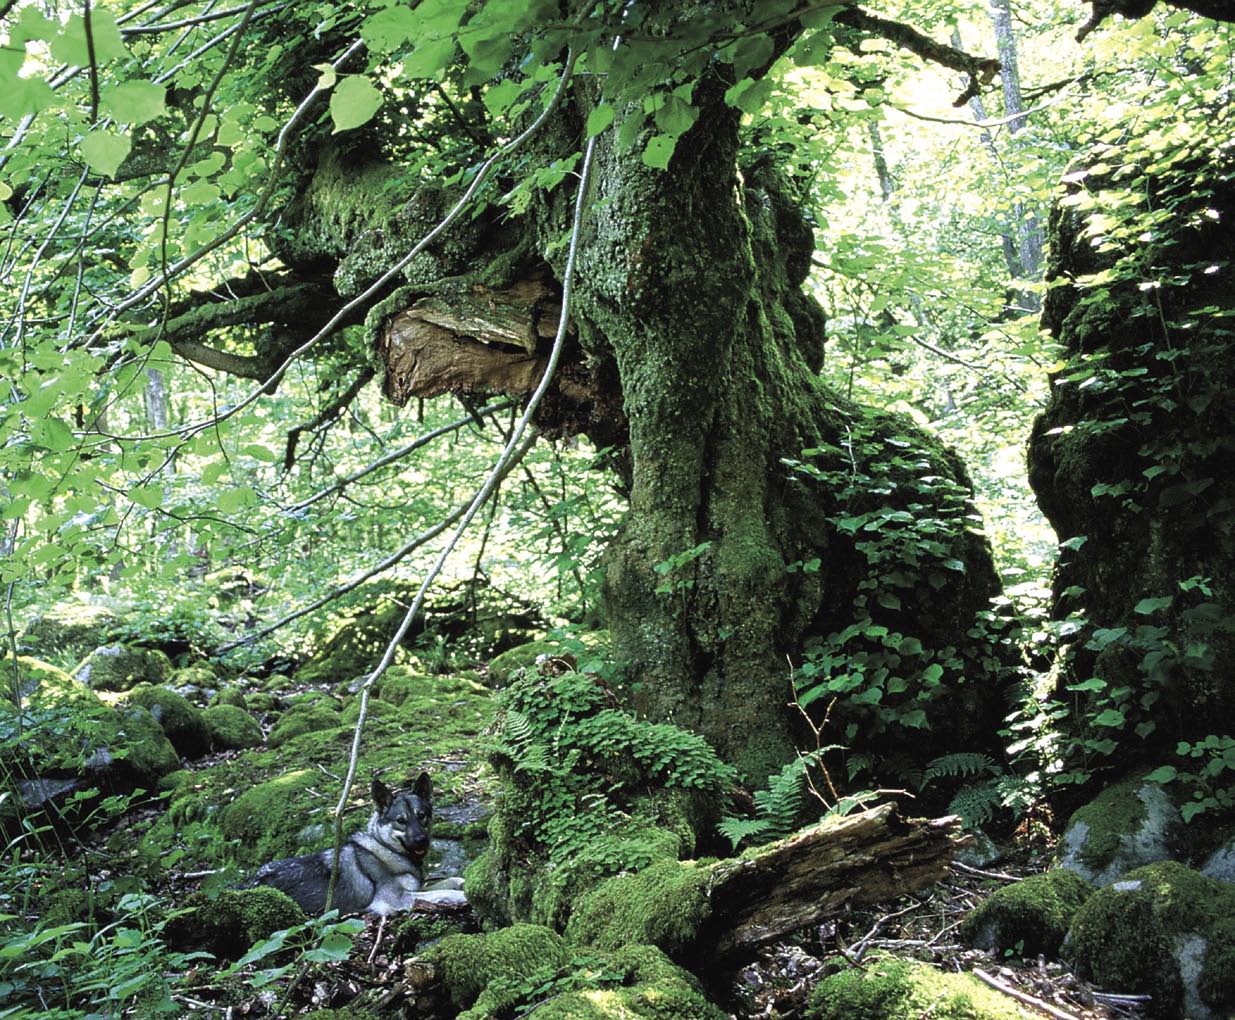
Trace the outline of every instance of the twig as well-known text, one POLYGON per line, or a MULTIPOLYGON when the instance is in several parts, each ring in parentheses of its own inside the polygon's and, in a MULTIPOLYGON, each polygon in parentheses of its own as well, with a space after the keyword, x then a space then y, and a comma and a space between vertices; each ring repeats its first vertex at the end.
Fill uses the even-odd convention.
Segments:
POLYGON ((1055 1007, 1041 999, 1016 989, 995 977, 980 969, 975 968, 972 972, 974 976, 984 983, 993 988, 1024 1004, 1046 1013, 1057 1020, 1080 1020, 1076 1015, 1055 1007))
POLYGON ((1012 883, 1018 883, 1024 879, 1000 872, 994 872, 980 869, 970 866, 958 861, 953 861, 951 867, 979 877, 1004 881, 1012 883))

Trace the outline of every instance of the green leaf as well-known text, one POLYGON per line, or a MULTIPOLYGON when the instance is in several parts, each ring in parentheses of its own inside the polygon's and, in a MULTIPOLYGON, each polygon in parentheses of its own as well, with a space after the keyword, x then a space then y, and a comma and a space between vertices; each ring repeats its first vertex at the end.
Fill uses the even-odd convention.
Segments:
POLYGON ((613 123, 615 116, 615 108, 608 104, 603 104, 590 111, 586 123, 586 137, 590 138, 601 133, 613 123))
POLYGON ((334 134, 361 126, 371 120, 383 102, 382 95, 367 77, 362 75, 348 75, 342 79, 333 92, 330 103, 330 110, 334 125, 334 134))
POLYGON ((441 71, 453 63, 455 55, 455 41, 449 36, 419 42, 411 56, 404 60, 404 71, 410 78, 431 78, 438 77, 441 71))
POLYGON ((1144 777, 1148 781, 1163 784, 1171 782, 1177 777, 1178 773, 1177 769, 1172 766, 1166 765, 1155 769, 1144 777))
POLYGON ((392 6, 373 14, 362 23, 360 31, 361 36, 368 48, 377 53, 390 53, 409 40, 417 30, 417 16, 409 7, 399 6, 392 6))
POLYGON ((1135 613, 1143 615, 1151 615, 1161 609, 1169 608, 1173 601, 1173 596, 1167 596, 1156 598, 1146 598, 1139 601, 1134 608, 1135 613))
POLYGON ((674 95, 668 95, 661 107, 655 111, 654 118, 656 125, 665 136, 676 138, 685 133, 695 122, 700 114, 698 109, 674 95))
POLYGON ((155 509, 162 505, 164 498, 164 493, 162 487, 158 485, 149 485, 133 488, 129 493, 130 498, 136 503, 148 509, 155 509))
POLYGON ((1125 717, 1123 713, 1115 709, 1108 708, 1095 717, 1093 721, 1095 725, 1107 727, 1122 727, 1125 723, 1125 717))
POLYGON ((136 79, 124 82, 105 91, 102 98, 103 109, 112 115, 116 121, 134 126, 146 123, 160 116, 165 110, 166 87, 146 80, 136 79))
POLYGON ((650 137, 642 155, 642 160, 645 165, 655 169, 667 169, 676 146, 676 139, 667 135, 660 134, 650 137))
POLYGON ((45 80, 36 76, 23 78, 14 76, 0 83, 0 114, 9 119, 16 120, 28 115, 36 114, 52 105, 56 100, 55 94, 45 80))
MULTIPOLYGON (((112 60, 127 56, 127 51, 113 15, 109 12, 95 7, 91 15, 91 32, 95 62, 100 66, 112 60)), ((74 14, 67 21, 62 32, 51 44, 51 52, 54 59, 63 63, 83 67, 89 66, 90 57, 83 15, 74 14)))
POLYGON ((128 136, 104 130, 97 130, 86 137, 81 144, 81 155, 91 169, 104 176, 113 177, 130 152, 132 144, 128 136))

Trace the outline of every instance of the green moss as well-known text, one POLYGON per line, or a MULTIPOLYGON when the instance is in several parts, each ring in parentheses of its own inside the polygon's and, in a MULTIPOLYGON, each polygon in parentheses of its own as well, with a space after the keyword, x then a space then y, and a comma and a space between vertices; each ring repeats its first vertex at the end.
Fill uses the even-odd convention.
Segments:
POLYGON ((1000 953, 1010 950, 1023 957, 1034 957, 1041 953, 1053 958, 1057 956, 1075 913, 1094 891, 1094 887, 1074 873, 1065 869, 1054 869, 998 890, 967 917, 960 930, 962 939, 979 948, 1000 953))
POLYGON ((310 810, 315 800, 307 793, 311 789, 320 789, 327 779, 317 770, 301 769, 289 772, 247 789, 220 812, 220 824, 225 837, 241 842, 238 858, 243 865, 255 865, 294 854, 304 849, 314 849, 325 843, 328 813, 335 803, 327 798, 316 799, 316 810, 310 810))
POLYGON ((679 953, 693 940, 710 911, 706 890, 706 873, 690 862, 674 861, 656 863, 637 873, 609 878, 583 896, 575 906, 566 929, 569 940, 603 949, 614 949, 637 943, 655 945, 671 955, 679 953))
POLYGON ((222 706, 230 706, 245 710, 250 708, 245 692, 238 687, 224 687, 219 690, 210 702, 211 707, 222 706))
POLYGON ((282 891, 264 885, 251 888, 223 889, 213 898, 203 893, 195 893, 185 902, 186 913, 176 918, 168 927, 168 940, 176 946, 200 946, 218 955, 229 958, 238 958, 254 944, 269 937, 272 933, 306 922, 306 916, 299 906, 282 891))
POLYGON ((1179 813, 1162 786, 1135 777, 1106 788, 1090 802, 1075 812, 1069 820, 1060 843, 1059 863, 1097 885, 1107 885, 1131 868, 1170 858, 1182 821, 1179 813))
POLYGON ((1187 1016, 1193 1020, 1227 1016, 1235 1001, 1235 887, 1208 878, 1176 862, 1159 862, 1129 872, 1124 878, 1092 896, 1075 916, 1065 949, 1082 974, 1104 988, 1152 996, 1152 1011, 1155 1016, 1187 1016))
MULTIPOLYGON (((401 714, 399 708, 380 698, 370 696, 367 712, 367 720, 398 718, 401 714)), ((359 717, 360 699, 358 698, 343 709, 340 720, 345 725, 354 727, 359 717)))
POLYGON ((825 978, 812 993, 806 1015, 810 1020, 904 1020, 911 1017, 928 1017, 932 1020, 1034 1020, 1035 1015, 1019 1007, 1016 1002, 965 974, 943 973, 928 964, 888 957, 875 959, 861 969, 849 969, 825 978))
POLYGON ((211 689, 217 686, 220 681, 214 668, 204 662, 199 662, 194 664, 172 670, 168 683, 175 686, 190 686, 198 688, 211 689))
POLYGON ((285 713, 279 720, 267 738, 268 745, 272 748, 277 748, 303 734, 336 728, 340 725, 340 717, 337 711, 320 704, 313 704, 305 706, 298 706, 285 713))
POLYGON ((459 1014, 461 1020, 498 1020, 524 1011, 535 1003, 536 1014, 561 1020, 594 1017, 610 1020, 720 1020, 725 1015, 705 999, 695 979, 652 946, 630 945, 611 953, 575 952, 548 928, 520 924, 489 935, 450 936, 424 954, 424 959, 438 966, 455 1008, 471 1007, 459 1014))
POLYGON ((69 599, 46 610, 28 624, 19 640, 19 647, 41 657, 55 657, 58 661, 75 662, 106 641, 110 633, 120 622, 120 618, 111 608, 69 599))
POLYGON ((425 953, 425 959, 439 968, 452 1001, 456 1006, 465 1008, 475 1002, 489 983, 529 976, 539 971, 557 969, 565 965, 570 956, 569 948, 557 933, 543 926, 518 924, 486 935, 457 935, 448 937, 425 953))
POLYGON ((200 710, 178 694, 164 687, 140 683, 125 695, 123 701, 128 704, 138 705, 148 709, 161 726, 179 755, 190 758, 197 757, 207 752, 211 745, 211 736, 200 710))
POLYGON ((170 660, 163 652, 120 643, 96 648, 73 672, 75 678, 93 689, 113 692, 126 691, 139 683, 161 684, 170 672, 170 660))
MULTIPOLYGON (((154 789, 159 778, 180 768, 179 757, 160 725, 148 709, 141 707, 134 707, 119 711, 120 721, 118 735, 124 770, 132 775, 134 782, 148 789, 154 789)), ((114 749, 111 756, 120 757, 114 749)))
POLYGON ((433 677, 417 672, 406 666, 391 666, 375 683, 373 693, 380 697, 385 701, 395 705, 401 705, 409 701, 418 701, 424 697, 426 691, 436 689, 437 685, 433 677))
POLYGON ((260 726, 243 708, 228 704, 216 704, 206 709, 202 714, 213 747, 217 750, 237 750, 259 745, 264 741, 260 726))
POLYGON ((532 667, 541 656, 550 657, 563 654, 565 650, 560 641, 549 639, 541 639, 516 646, 496 656, 490 661, 488 675, 490 685, 505 686, 516 672, 532 667))
POLYGON ((401 914, 388 929, 388 935, 391 954, 396 957, 411 956, 419 950, 426 950, 433 944, 449 936, 463 933, 462 926, 464 922, 456 916, 440 916, 418 913, 401 914))

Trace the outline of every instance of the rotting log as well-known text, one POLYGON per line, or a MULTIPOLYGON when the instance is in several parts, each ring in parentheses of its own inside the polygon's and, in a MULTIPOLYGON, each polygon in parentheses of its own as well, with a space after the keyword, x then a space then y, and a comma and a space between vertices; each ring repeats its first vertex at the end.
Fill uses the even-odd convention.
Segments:
POLYGON ((840 819, 827 820, 740 858, 722 860, 711 867, 706 892, 712 911, 700 930, 691 955, 730 958, 750 955, 757 948, 800 929, 826 921, 847 907, 873 904, 906 895, 945 878, 955 849, 968 841, 956 816, 927 820, 904 820, 891 803, 840 819))

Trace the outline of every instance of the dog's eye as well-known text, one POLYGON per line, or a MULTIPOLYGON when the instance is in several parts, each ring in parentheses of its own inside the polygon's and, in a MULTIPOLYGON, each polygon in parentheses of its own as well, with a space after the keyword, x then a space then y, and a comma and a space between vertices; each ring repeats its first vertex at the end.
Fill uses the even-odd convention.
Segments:
POLYGON ((423 822, 427 821, 430 816, 427 812, 422 811, 417 814, 419 821, 423 822))

